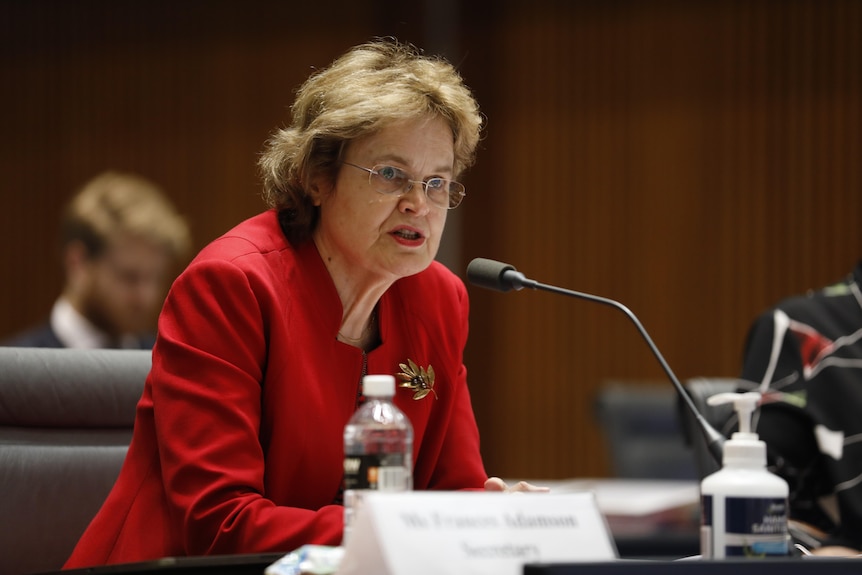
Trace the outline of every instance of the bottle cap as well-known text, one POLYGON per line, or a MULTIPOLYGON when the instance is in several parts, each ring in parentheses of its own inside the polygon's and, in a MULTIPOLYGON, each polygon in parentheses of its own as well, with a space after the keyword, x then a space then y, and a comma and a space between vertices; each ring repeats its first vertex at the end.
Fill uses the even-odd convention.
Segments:
POLYGON ((366 375, 363 379, 363 392, 366 397, 390 397, 394 395, 395 391, 395 378, 391 375, 366 375))
POLYGON ((732 403, 738 415, 739 429, 724 446, 723 465, 765 466, 767 461, 765 443, 759 440, 758 435, 751 431, 751 421, 753 413, 759 403, 761 395, 757 392, 748 392, 744 393, 719 393, 708 398, 707 402, 713 406, 732 403))

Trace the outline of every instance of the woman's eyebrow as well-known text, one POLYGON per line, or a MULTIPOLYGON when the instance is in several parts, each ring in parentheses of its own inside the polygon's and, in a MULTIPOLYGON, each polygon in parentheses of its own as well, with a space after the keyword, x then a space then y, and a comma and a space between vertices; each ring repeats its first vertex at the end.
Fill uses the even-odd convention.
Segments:
MULTIPOLYGON (((375 160, 375 164, 378 165, 382 162, 395 162, 405 166, 409 165, 409 161, 396 153, 389 153, 379 157, 379 159, 375 160)), ((438 174, 443 173, 452 175, 453 167, 450 165, 443 165, 442 167, 438 166, 435 170, 431 170, 431 173, 438 174)), ((418 174, 409 174, 415 176, 418 174)))

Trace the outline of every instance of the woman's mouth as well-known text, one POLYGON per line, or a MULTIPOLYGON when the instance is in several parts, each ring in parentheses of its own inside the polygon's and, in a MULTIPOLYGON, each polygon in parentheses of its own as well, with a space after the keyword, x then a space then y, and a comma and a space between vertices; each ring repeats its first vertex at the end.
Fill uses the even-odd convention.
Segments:
POLYGON ((401 227, 403 228, 398 228, 390 232, 392 237, 400 244, 404 246, 414 247, 424 244, 425 239, 422 233, 414 229, 401 227))
POLYGON ((418 232, 411 230, 404 229, 400 229, 393 232, 392 231, 393 235, 409 240, 416 240, 422 237, 418 232))

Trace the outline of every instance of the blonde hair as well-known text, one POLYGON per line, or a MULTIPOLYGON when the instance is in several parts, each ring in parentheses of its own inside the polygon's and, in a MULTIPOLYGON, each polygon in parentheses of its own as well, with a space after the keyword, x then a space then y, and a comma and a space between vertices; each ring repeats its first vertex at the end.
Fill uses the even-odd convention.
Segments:
POLYGON ((61 240, 64 246, 78 240, 85 246, 89 257, 99 257, 116 234, 125 233, 139 237, 163 247, 176 261, 186 257, 191 248, 190 232, 186 222, 156 184, 138 175, 108 171, 99 175, 85 184, 68 205, 63 216, 61 227, 61 240))
POLYGON ((289 127, 276 131, 268 141, 259 162, 263 179, 263 196, 268 205, 279 210, 283 229, 293 243, 309 238, 317 222, 318 212, 306 192, 309 182, 318 176, 334 181, 339 168, 340 156, 347 142, 370 135, 395 122, 430 115, 444 118, 450 125, 454 139, 454 173, 456 177, 473 163, 482 125, 477 102, 453 66, 441 58, 426 56, 413 46, 389 40, 381 40, 356 46, 324 69, 314 74, 299 88, 292 109, 292 122, 289 127))

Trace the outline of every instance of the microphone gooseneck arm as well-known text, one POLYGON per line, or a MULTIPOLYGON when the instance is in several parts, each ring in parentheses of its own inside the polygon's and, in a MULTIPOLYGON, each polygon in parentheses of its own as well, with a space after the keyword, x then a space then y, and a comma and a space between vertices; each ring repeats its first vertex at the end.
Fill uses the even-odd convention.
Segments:
POLYGON ((721 466, 723 447, 725 438, 713 428, 696 407, 692 400, 640 321, 628 307, 612 299, 540 283, 526 277, 510 265, 482 258, 475 258, 467 268, 468 279, 476 285, 499 291, 519 290, 526 288, 550 292, 595 302, 615 308, 624 313, 635 326, 675 387, 679 395, 696 419, 706 441, 709 451, 717 463, 721 466))

